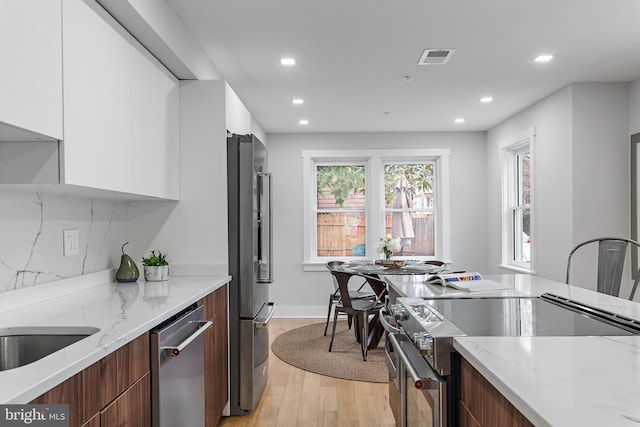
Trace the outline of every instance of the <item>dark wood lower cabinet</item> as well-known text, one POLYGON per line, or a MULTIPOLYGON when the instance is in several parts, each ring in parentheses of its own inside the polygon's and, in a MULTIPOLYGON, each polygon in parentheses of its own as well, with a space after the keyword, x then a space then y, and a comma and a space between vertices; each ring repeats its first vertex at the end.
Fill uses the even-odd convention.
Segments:
POLYGON ((532 423, 520 412, 467 361, 462 358, 461 369, 461 389, 460 414, 460 427, 533 427, 532 423))
POLYGON ((69 426, 79 426, 79 418, 78 409, 80 405, 80 391, 81 375, 77 374, 69 379, 48 391, 29 403, 36 404, 69 404, 69 426))
POLYGON ((145 333, 131 342, 112 353, 35 399, 30 403, 57 404, 69 404, 70 427, 97 427, 118 426, 143 427, 150 426, 150 381, 149 358, 149 334, 145 333), (103 413, 109 409, 108 414, 103 413), (115 423, 110 422, 115 419, 115 423))
POLYGON ((150 406, 150 374, 148 373, 140 379, 114 400, 111 404, 101 411, 100 418, 100 427, 116 426, 121 427, 129 427, 150 426, 151 421, 150 406))
POLYGON ((97 414, 84 424, 80 427, 102 427, 101 424, 101 414, 97 414))
POLYGON ((460 403, 460 427, 482 427, 480 423, 476 419, 462 401, 460 403))
POLYGON ((223 411, 228 399, 228 285, 224 285, 200 301, 200 304, 204 306, 204 319, 213 321, 213 326, 205 333, 205 427, 214 427, 218 426, 222 418, 223 411))

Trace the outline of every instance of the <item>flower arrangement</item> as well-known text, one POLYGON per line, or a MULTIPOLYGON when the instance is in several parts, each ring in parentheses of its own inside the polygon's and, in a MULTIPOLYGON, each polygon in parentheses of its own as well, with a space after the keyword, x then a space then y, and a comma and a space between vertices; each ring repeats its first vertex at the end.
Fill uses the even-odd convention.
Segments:
POLYGON ((380 238, 376 245, 376 249, 378 253, 384 253, 386 261, 390 261, 391 255, 395 252, 399 251, 401 247, 400 242, 400 238, 393 238, 389 233, 385 238, 380 238))

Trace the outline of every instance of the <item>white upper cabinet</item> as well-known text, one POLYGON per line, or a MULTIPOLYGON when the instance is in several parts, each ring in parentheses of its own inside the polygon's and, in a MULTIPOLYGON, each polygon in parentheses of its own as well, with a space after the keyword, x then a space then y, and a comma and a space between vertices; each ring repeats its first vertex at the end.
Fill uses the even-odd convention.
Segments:
POLYGON ((239 134, 248 134, 252 133, 252 121, 250 112, 245 106, 235 92, 229 85, 225 83, 225 104, 226 122, 227 130, 232 133, 239 134))
POLYGON ((64 0, 63 7, 64 124, 65 135, 61 159, 61 174, 63 183, 72 185, 167 199, 177 200, 179 196, 179 115, 178 82, 162 65, 101 7, 92 0, 64 0))
POLYGON ((63 138, 62 114, 62 81, 61 0, 0 0, 0 51, 2 55, 0 70, 0 141, 55 141, 63 138))
POLYGON ((39 185, 38 190, 80 195, 93 195, 126 199, 148 199, 179 200, 179 81, 109 14, 93 0, 0 0, 0 52, 9 54, 0 67, 0 142, 0 169, 0 184, 39 185), (26 138, 2 138, 4 128, 6 137, 9 130, 26 138), (40 134, 48 136, 32 138, 40 134))

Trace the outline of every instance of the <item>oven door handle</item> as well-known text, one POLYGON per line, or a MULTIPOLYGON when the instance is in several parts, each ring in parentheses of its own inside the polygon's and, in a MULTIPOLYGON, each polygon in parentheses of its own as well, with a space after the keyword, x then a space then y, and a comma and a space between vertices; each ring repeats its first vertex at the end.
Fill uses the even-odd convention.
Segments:
POLYGON ((429 377, 422 377, 415 368, 404 350, 400 344, 399 340, 409 341, 405 335, 399 334, 388 334, 387 338, 390 342, 394 350, 400 357, 401 361, 414 384, 415 388, 420 389, 437 389, 442 381, 437 376, 429 377))
POLYGON ((390 378, 393 379, 397 378, 398 374, 398 370, 394 363, 393 359, 392 359, 389 347, 390 347, 390 341, 386 339, 385 344, 385 361, 387 368, 388 369, 390 378))
POLYGON ((380 321, 384 328, 389 334, 394 333, 394 334, 398 334, 402 331, 400 329, 390 324, 386 319, 386 315, 389 314, 386 310, 386 307, 382 307, 379 311, 379 317, 380 321))

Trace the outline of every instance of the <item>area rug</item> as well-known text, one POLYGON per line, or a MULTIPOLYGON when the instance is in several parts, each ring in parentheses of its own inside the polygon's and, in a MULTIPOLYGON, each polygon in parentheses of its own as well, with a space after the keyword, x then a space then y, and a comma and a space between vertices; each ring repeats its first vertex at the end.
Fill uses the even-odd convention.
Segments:
POLYGON ((283 333, 274 339, 271 348, 274 354, 287 363, 304 370, 327 376, 359 381, 384 383, 388 381, 388 373, 384 358, 384 344, 383 340, 378 347, 368 351, 367 360, 363 362, 360 344, 356 342, 353 329, 349 330, 346 321, 340 321, 336 326, 336 332, 332 352, 328 351, 331 335, 331 323, 326 337, 323 335, 325 322, 305 326, 283 333))

